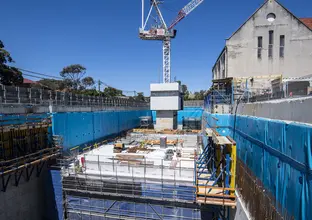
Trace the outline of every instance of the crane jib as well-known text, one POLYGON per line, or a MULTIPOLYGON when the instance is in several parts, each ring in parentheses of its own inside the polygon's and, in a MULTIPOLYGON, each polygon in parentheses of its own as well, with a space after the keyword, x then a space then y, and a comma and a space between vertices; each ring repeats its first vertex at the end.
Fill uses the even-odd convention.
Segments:
POLYGON ((182 10, 185 14, 186 15, 187 15, 193 10, 200 4, 205 0, 194 0, 192 1, 185 6, 182 10))

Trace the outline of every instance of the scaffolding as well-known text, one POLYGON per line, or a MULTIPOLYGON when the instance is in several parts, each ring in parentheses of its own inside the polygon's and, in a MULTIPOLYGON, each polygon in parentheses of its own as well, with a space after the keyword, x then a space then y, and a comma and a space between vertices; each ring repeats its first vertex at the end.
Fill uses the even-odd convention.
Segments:
POLYGON ((214 129, 207 128, 204 136, 202 152, 196 162, 196 188, 197 202, 200 203, 217 205, 228 206, 236 206, 235 197, 236 199, 235 192, 236 164, 236 143, 229 137, 222 136, 214 129))
POLYGON ((162 219, 181 219, 198 220, 202 219, 201 214, 204 210, 200 206, 192 209, 181 207, 158 204, 146 203, 142 203, 130 201, 123 201, 104 199, 98 199, 87 197, 82 197, 66 196, 66 203, 68 204, 67 208, 66 206, 67 212, 65 219, 99 219, 153 219, 157 220, 162 219))
MULTIPOLYGON (((235 197, 233 193, 233 185, 232 178, 229 182, 230 186, 220 183, 227 180, 221 178, 212 185, 206 184, 206 192, 204 198, 199 179, 204 176, 199 175, 198 165, 206 152, 202 152, 201 156, 197 156, 201 150, 210 146, 204 144, 200 133, 166 134, 169 151, 173 148, 176 156, 179 151, 179 157, 164 158, 156 152, 160 145, 159 140, 164 134, 152 133, 148 130, 142 129, 129 134, 125 137, 121 137, 96 148, 88 148, 89 151, 79 152, 79 147, 71 149, 71 157, 67 157, 67 162, 63 162, 62 175, 64 210, 64 219, 84 219, 88 218, 109 219, 202 219, 203 215, 208 215, 207 219, 216 219, 220 217, 225 220, 229 210, 226 206, 235 206, 235 197), (104 155, 99 152, 108 152, 108 147, 113 147, 114 143, 122 142, 131 143, 132 147, 114 155, 104 155), (208 192, 209 187, 218 189, 217 195, 208 192), (212 203, 216 196, 223 202, 212 203)), ((218 170, 224 174, 229 171, 218 170)))
POLYGON ((279 90, 281 86, 279 82, 283 81, 282 75, 266 75, 262 76, 238 77, 231 77, 222 79, 218 79, 212 80, 212 84, 211 88, 207 92, 205 98, 204 104, 205 108, 208 112, 215 113, 219 113, 224 114, 233 113, 234 105, 241 101, 248 103, 249 102, 261 101, 273 99, 283 98, 284 92, 279 90))

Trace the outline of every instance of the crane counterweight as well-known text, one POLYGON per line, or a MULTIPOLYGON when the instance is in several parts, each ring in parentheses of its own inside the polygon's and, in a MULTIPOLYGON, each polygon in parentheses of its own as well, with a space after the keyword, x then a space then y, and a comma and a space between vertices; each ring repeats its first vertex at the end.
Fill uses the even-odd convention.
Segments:
POLYGON ((144 30, 140 28, 139 33, 139 37, 144 40, 164 40, 164 39, 169 37, 170 38, 175 38, 176 34, 176 30, 167 30, 159 28, 152 29, 148 30, 144 30))

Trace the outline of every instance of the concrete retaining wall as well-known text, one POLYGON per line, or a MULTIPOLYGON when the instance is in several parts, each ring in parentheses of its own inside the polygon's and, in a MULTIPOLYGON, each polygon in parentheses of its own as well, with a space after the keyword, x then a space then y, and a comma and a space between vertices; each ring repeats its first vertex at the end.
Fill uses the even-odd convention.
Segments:
POLYGON ((14 175, 10 178, 8 187, 6 192, 0 192, 0 219, 11 220, 23 220, 27 219, 36 220, 40 220, 44 219, 44 210, 45 200, 53 199, 55 198, 46 198, 44 191, 44 172, 37 178, 34 170, 29 182, 25 182, 24 177, 25 172, 24 172, 19 184, 18 187, 15 186, 14 175))
POLYGON ((263 102, 240 104, 236 114, 253 116, 266 118, 284 120, 293 121, 312 124, 312 116, 311 112, 312 102, 312 97, 306 97, 302 98, 297 98, 287 99, 275 100, 263 102))
POLYGON ((250 220, 253 218, 251 218, 249 213, 247 209, 246 210, 246 205, 243 201, 240 195, 236 193, 237 198, 236 199, 236 208, 234 209, 230 209, 230 218, 228 219, 235 220, 250 220))

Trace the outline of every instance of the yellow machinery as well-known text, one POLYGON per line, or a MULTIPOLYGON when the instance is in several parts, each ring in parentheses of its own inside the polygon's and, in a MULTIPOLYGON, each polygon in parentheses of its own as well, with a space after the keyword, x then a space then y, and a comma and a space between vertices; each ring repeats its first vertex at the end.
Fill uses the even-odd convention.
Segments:
POLYGON ((125 146, 124 148, 124 143, 115 143, 114 146, 114 153, 121 153, 122 151, 123 149, 124 151, 125 146))

